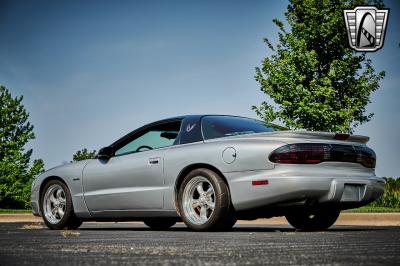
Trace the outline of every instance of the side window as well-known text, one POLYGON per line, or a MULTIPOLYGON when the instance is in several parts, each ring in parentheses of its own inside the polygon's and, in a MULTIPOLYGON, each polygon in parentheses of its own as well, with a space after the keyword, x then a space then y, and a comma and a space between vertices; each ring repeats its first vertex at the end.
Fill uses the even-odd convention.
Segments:
POLYGON ((176 138, 179 132, 181 121, 177 122, 174 122, 157 125, 153 127, 147 129, 133 136, 133 138, 116 150, 115 154, 116 156, 130 153, 139 152, 165 147, 173 145, 176 138))

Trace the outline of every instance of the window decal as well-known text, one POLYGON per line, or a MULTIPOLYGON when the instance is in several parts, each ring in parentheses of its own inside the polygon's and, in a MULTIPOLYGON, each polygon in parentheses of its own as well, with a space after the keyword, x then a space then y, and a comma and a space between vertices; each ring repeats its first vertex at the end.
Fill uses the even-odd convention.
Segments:
POLYGON ((186 128, 186 132, 189 132, 193 130, 193 128, 197 125, 195 123, 191 125, 189 123, 186 128))

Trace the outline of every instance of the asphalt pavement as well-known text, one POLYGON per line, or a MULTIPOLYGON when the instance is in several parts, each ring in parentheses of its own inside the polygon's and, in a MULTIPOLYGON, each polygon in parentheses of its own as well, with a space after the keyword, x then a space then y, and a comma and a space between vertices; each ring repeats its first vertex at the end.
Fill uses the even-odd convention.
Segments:
POLYGON ((299 232, 286 225, 237 225, 231 232, 191 232, 182 224, 165 231, 153 231, 140 223, 85 223, 78 231, 52 231, 45 228, 42 223, 0 223, 0 265, 167 265, 258 265, 262 264, 283 265, 400 265, 400 227, 382 227, 336 226, 325 232, 299 232))

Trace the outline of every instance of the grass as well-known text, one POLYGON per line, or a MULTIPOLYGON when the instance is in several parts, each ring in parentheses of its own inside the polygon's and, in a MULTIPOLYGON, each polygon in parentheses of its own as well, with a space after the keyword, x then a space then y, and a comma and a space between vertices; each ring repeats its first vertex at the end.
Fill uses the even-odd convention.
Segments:
POLYGON ((28 213, 32 213, 32 210, 28 209, 0 209, 0 214, 11 214, 28 213))
POLYGON ((363 206, 363 207, 352 209, 350 209, 343 212, 358 213, 373 213, 371 212, 378 213, 385 213, 396 212, 400 212, 400 208, 379 207, 370 206, 363 206))

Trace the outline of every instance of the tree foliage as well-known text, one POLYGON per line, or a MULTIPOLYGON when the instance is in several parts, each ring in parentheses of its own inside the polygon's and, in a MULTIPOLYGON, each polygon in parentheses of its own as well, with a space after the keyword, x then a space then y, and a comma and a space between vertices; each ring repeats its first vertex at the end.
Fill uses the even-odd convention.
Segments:
MULTIPOLYGON (((365 53, 356 52, 349 47, 343 13, 343 9, 351 9, 356 6, 366 4, 362 1, 324 0, 291 0, 285 14, 290 31, 287 30, 283 22, 277 19, 272 20, 279 29, 278 38, 278 43, 275 47, 268 39, 263 39, 273 54, 263 60, 261 68, 257 67, 255 77, 261 86, 261 90, 273 100, 275 104, 270 104, 265 101, 258 107, 252 107, 261 118, 268 122, 279 119, 289 128, 301 128, 320 131, 332 131, 351 132, 359 125, 369 121, 372 117, 373 113, 367 113, 365 107, 370 101, 370 94, 379 88, 379 82, 385 75, 384 71, 376 73, 371 60, 367 58, 365 53)), ((375 5, 382 6, 382 2, 379 2, 375 5)))
POLYGON ((383 196, 376 201, 375 201, 369 205, 371 206, 379 207, 400 208, 400 176, 396 179, 389 177, 384 179, 386 179, 386 181, 385 188, 383 196))
POLYGON ((30 166, 30 158, 32 153, 31 149, 25 151, 24 147, 29 141, 35 138, 33 130, 33 125, 28 121, 29 115, 22 104, 23 96, 13 98, 10 92, 4 86, 0 86, 0 208, 21 208, 29 206, 30 191, 33 178, 44 170, 44 164, 41 159, 32 161, 34 162, 30 166))
POLYGON ((93 159, 95 157, 96 153, 96 151, 95 150, 91 151, 88 151, 85 147, 84 149, 77 151, 73 156, 73 161, 79 161, 89 159, 93 159))

